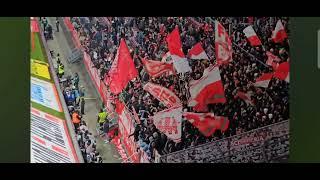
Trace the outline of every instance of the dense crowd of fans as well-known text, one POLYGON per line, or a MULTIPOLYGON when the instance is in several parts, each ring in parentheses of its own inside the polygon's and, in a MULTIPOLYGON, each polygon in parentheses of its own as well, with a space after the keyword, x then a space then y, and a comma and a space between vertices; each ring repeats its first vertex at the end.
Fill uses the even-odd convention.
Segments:
MULTIPOLYGON (((120 96, 128 107, 134 107, 143 123, 137 124, 133 135, 135 140, 149 155, 150 159, 154 159, 155 149, 161 155, 170 153, 190 147, 239 134, 261 127, 289 119, 288 86, 287 82, 276 79, 271 80, 268 88, 258 88, 253 86, 254 80, 263 73, 271 72, 273 67, 263 64, 267 61, 266 50, 281 58, 281 62, 289 61, 289 41, 275 44, 271 39, 271 34, 279 17, 244 18, 236 17, 203 18, 169 17, 114 17, 105 19, 92 17, 84 18, 72 17, 71 21, 79 33, 81 43, 85 50, 91 57, 94 67, 100 71, 100 79, 104 79, 108 72, 114 59, 120 39, 125 38, 137 69, 139 73, 139 77, 129 83, 127 87, 120 96), (221 78, 224 86, 227 102, 223 104, 216 104, 208 105, 208 109, 216 115, 229 117, 230 122, 228 130, 224 132, 216 131, 211 137, 205 138, 189 121, 182 121, 182 139, 180 143, 175 143, 170 140, 153 125, 149 117, 166 108, 165 106, 151 95, 142 89, 143 85, 147 82, 152 82, 172 90, 180 99, 183 105, 184 111, 194 112, 193 108, 187 106, 187 101, 190 96, 188 86, 188 82, 193 79, 200 79, 204 70, 211 64, 215 64, 214 35, 214 20, 218 20, 226 29, 232 38, 233 46, 233 62, 220 67, 221 78), (175 26, 179 27, 180 35, 183 46, 184 55, 198 42, 200 41, 209 58, 208 60, 194 60, 188 59, 193 72, 182 75, 163 76, 156 78, 150 77, 143 69, 142 58, 160 61, 168 50, 165 36, 173 30, 175 26), (247 25, 252 25, 263 45, 255 48, 250 45, 242 31, 247 25), (242 100, 234 97, 238 90, 245 92, 252 91, 253 106, 247 104, 242 100)), ((283 24, 287 33, 290 34, 288 28, 289 18, 281 18, 283 24)))

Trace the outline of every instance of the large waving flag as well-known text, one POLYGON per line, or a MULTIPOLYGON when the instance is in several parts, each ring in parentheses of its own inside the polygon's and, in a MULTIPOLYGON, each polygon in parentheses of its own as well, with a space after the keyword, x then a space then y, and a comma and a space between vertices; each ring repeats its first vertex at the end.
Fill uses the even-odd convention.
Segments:
POLYGON ((215 44, 216 58, 217 64, 221 64, 228 63, 231 61, 232 61, 232 43, 230 38, 224 27, 217 21, 215 21, 215 44))
POLYGON ((144 58, 143 57, 142 62, 146 70, 150 76, 155 78, 161 76, 161 75, 166 73, 169 74, 174 74, 174 70, 173 65, 172 63, 168 63, 159 61, 152 60, 148 60, 144 58))
POLYGON ((200 112, 207 111, 207 104, 220 103, 225 103, 226 99, 224 93, 224 88, 221 79, 219 69, 220 68, 211 66, 211 67, 206 68, 203 75, 199 80, 192 80, 189 84, 191 97, 190 98, 188 105, 193 107, 194 109, 195 110, 200 112))
POLYGON ((259 78, 257 78, 255 83, 254 86, 258 87, 262 87, 267 88, 269 85, 269 83, 273 76, 273 73, 266 73, 262 74, 259 78))
POLYGON ((148 83, 144 85, 143 89, 148 92, 156 98, 166 106, 168 107, 181 106, 181 102, 180 100, 173 92, 166 88, 150 82, 148 82, 148 83))
POLYGON ((208 60, 209 59, 205 51, 202 47, 201 43, 200 42, 198 43, 192 47, 188 53, 188 55, 190 58, 191 59, 195 59, 200 60, 204 59, 208 60))
POLYGON ((274 78, 275 77, 281 80, 284 80, 289 83, 289 62, 282 62, 284 63, 280 63, 276 70, 274 74, 274 78))
POLYGON ((117 53, 110 70, 108 75, 109 75, 106 80, 109 85, 111 93, 118 94, 126 87, 128 82, 136 77, 137 77, 138 73, 130 54, 129 50, 124 39, 121 39, 120 43, 120 47, 118 49, 117 53))
POLYGON ((152 117, 154 125, 155 125, 157 129, 158 129, 162 132, 167 135, 167 137, 175 142, 180 142, 181 140, 181 129, 182 111, 182 107, 180 106, 176 107, 173 107, 169 109, 164 110, 157 113, 152 117))
POLYGON ((249 27, 246 27, 243 31, 249 42, 250 42, 251 46, 257 46, 261 45, 261 42, 259 38, 255 32, 252 26, 247 26, 249 27))
POLYGON ((171 55, 171 57, 173 60, 173 64, 178 73, 192 72, 190 71, 192 71, 186 58, 182 50, 182 45, 181 41, 178 27, 177 27, 167 36, 166 40, 168 44, 168 48, 171 55))
POLYGON ((216 130, 220 130, 223 132, 227 130, 229 126, 229 121, 227 117, 218 116, 214 116, 214 114, 212 113, 197 113, 187 112, 183 112, 183 116, 199 130, 204 136, 208 137, 212 135, 216 130))
POLYGON ((277 23, 275 29, 272 33, 272 39, 275 43, 279 43, 282 42, 288 37, 286 31, 285 33, 285 29, 280 19, 277 23))

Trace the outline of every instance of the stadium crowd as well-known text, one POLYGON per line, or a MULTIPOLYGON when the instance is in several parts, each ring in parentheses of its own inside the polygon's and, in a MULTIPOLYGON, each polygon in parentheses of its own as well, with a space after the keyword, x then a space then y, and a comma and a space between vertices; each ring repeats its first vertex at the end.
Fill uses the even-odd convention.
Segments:
MULTIPOLYGON (((273 78, 270 82, 268 88, 261 88, 253 86, 254 80, 263 73, 271 72, 273 67, 265 65, 267 59, 266 50, 281 58, 281 62, 289 61, 289 41, 275 44, 271 39, 271 34, 279 17, 258 17, 253 18, 227 17, 210 18, 162 17, 114 17, 105 19, 92 17, 84 18, 71 17, 71 21, 80 36, 80 41, 86 52, 90 55, 95 68, 99 70, 101 79, 104 79, 112 65, 121 38, 125 38, 139 74, 138 78, 130 82, 126 88, 120 96, 129 108, 133 106, 137 112, 142 123, 135 125, 135 130, 133 134, 135 140, 147 153, 152 161, 155 155, 155 149, 161 155, 170 153, 209 142, 236 135, 261 127, 289 119, 289 97, 288 92, 289 86, 287 82, 273 78), (182 136, 180 144, 170 140, 153 125, 151 118, 155 113, 167 108, 160 102, 141 88, 147 82, 152 82, 172 90, 180 99, 183 105, 184 111, 194 112, 193 108, 187 106, 187 101, 190 96, 188 82, 193 79, 200 79, 205 69, 211 64, 215 64, 214 37, 214 20, 218 20, 226 29, 232 38, 233 46, 233 62, 220 67, 221 78, 224 86, 227 102, 223 104, 214 104, 208 105, 209 112, 213 112, 215 115, 228 117, 230 121, 228 130, 224 132, 217 131, 210 137, 205 137, 189 121, 182 121, 182 136), (208 60, 188 60, 193 72, 182 75, 163 76, 156 78, 152 78, 144 71, 141 59, 161 60, 168 51, 165 36, 173 30, 178 25, 183 48, 184 55, 198 42, 201 42, 204 49, 209 58, 208 60), (262 46, 252 47, 243 33, 243 29, 251 24, 262 42, 262 46), (253 106, 234 96, 238 90, 245 92, 252 91, 253 106)), ((291 34, 288 29, 289 18, 281 18, 283 24, 287 33, 291 34)))

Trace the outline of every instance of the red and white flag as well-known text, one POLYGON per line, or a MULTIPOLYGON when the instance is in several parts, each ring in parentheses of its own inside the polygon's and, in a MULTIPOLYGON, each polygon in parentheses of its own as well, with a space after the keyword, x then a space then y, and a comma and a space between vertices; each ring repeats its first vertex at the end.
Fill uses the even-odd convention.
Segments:
POLYGON ((272 33, 272 40, 276 43, 284 42, 282 41, 284 40, 288 37, 286 31, 285 33, 285 29, 280 19, 277 23, 275 29, 272 33))
POLYGON ((247 26, 249 27, 246 27, 243 31, 249 42, 250 42, 251 46, 257 46, 261 45, 261 42, 259 38, 255 32, 252 26, 247 26))
POLYGON ((150 76, 155 78, 161 76, 161 75, 166 73, 169 74, 174 74, 174 70, 173 65, 172 63, 167 63, 159 61, 152 60, 148 60, 144 58, 143 57, 142 62, 146 70, 150 76))
POLYGON ((192 47, 188 53, 188 56, 192 59, 196 59, 200 60, 204 59, 208 60, 209 59, 205 51, 202 47, 201 43, 200 42, 198 43, 192 47))
POLYGON ((128 82, 136 77, 137 77, 138 73, 137 69, 136 69, 132 58, 129 50, 124 39, 121 39, 120 43, 120 47, 119 47, 115 58, 112 64, 111 68, 109 72, 109 77, 106 78, 106 82, 109 86, 110 87, 110 91, 114 94, 119 94, 126 87, 128 82))
POLYGON ((178 107, 173 107, 169 109, 164 110, 157 113, 152 117, 154 125, 155 125, 157 129, 158 129, 165 134, 166 134, 167 137, 175 142, 180 142, 181 140, 181 129, 182 111, 182 107, 180 106, 178 107))
POLYGON ((168 52, 163 55, 161 62, 168 62, 168 61, 172 60, 171 55, 169 50, 168 52))
POLYGON ((289 73, 290 75, 289 71, 290 73, 289 69, 290 67, 289 62, 282 62, 284 63, 280 63, 276 70, 274 74, 274 78, 275 77, 281 80, 284 80, 289 83, 289 73))
POLYGON ((201 112, 206 111, 207 111, 207 104, 220 103, 225 103, 226 99, 224 93, 224 88, 221 79, 219 69, 217 66, 215 67, 212 66, 205 69, 203 76, 198 80, 192 80, 189 84, 191 97, 190 98, 188 105, 194 108, 194 110, 201 112))
POLYGON ((266 54, 268 57, 267 61, 266 62, 267 65, 272 66, 275 71, 278 66, 278 64, 281 60, 280 58, 271 53, 272 52, 267 51, 266 54))
POLYGON ((148 92, 156 98, 166 106, 170 108, 171 107, 177 106, 181 106, 181 102, 180 100, 173 92, 166 88, 152 83, 150 82, 148 82, 148 83, 144 85, 143 89, 148 92))
POLYGON ((254 82, 254 86, 258 87, 262 87, 267 88, 271 79, 272 79, 273 75, 273 73, 266 73, 262 74, 258 79, 257 77, 255 84, 254 82))
POLYGON ((185 57, 185 56, 182 50, 182 45, 181 41, 178 27, 176 27, 169 35, 168 33, 166 40, 168 44, 168 48, 171 55, 171 57, 173 60, 173 64, 178 73, 180 73, 191 72, 192 70, 189 65, 189 63, 185 57))
POLYGON ((217 21, 215 21, 215 46, 216 58, 217 64, 222 65, 220 64, 229 63, 231 60, 232 62, 232 43, 230 38, 224 27, 217 21))
POLYGON ((238 91, 236 95, 235 94, 234 98, 239 98, 245 101, 248 106, 249 104, 253 106, 254 104, 253 100, 251 98, 252 93, 251 91, 246 93, 241 91, 238 91))
POLYGON ((229 121, 227 117, 218 116, 214 116, 214 114, 212 113, 197 113, 187 112, 183 112, 183 116, 191 123, 193 124, 193 126, 197 127, 200 132, 205 136, 208 137, 212 135, 216 130, 220 130, 223 132, 227 130, 229 126, 229 121))

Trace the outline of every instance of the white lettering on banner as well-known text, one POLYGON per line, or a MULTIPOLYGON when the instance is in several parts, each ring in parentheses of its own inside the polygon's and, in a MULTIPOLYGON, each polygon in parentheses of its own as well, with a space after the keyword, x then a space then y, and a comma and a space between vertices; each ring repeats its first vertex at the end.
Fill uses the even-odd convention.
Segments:
POLYGON ((62 110, 60 102, 57 96, 57 94, 55 86, 51 83, 35 78, 31 77, 31 101, 42 105, 55 110, 59 112, 62 112, 62 110))
POLYGON ((146 91, 147 91, 168 107, 179 106, 181 105, 180 99, 171 91, 166 88, 160 86, 149 82, 142 88, 146 91))

